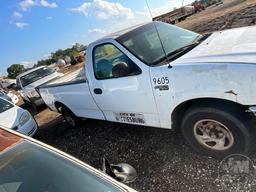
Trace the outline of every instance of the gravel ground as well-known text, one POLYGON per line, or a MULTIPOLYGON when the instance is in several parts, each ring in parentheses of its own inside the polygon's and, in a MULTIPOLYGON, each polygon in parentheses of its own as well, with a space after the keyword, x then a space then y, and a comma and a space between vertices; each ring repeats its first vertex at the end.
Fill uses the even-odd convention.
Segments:
MULTIPOLYGON (((236 180, 220 181, 218 179, 219 167, 222 161, 206 157, 195 154, 184 142, 183 138, 179 132, 162 129, 138 126, 126 125, 94 120, 83 121, 81 127, 74 129, 69 129, 63 121, 62 117, 46 109, 35 116, 40 125, 41 135, 39 139, 76 157, 97 168, 101 168, 102 157, 107 157, 113 163, 126 162, 134 166, 138 173, 138 179, 133 183, 128 185, 140 191, 232 191, 256 191, 256 183, 253 177, 249 177, 254 180, 250 182, 240 177, 236 180), (44 114, 44 121, 39 117, 44 114)), ((200 32, 206 32, 235 27, 255 24, 256 16, 256 5, 250 6, 239 11, 215 18, 214 20, 198 25, 191 25, 191 29, 200 32)), ((256 155, 253 155, 249 158, 255 163, 256 159, 256 155)))
POLYGON ((207 33, 209 32, 221 30, 234 28, 246 26, 256 25, 256 10, 255 5, 252 5, 242 10, 237 11, 223 16, 218 17, 215 19, 203 24, 198 25, 191 27, 191 30, 195 31, 199 33, 207 33))
MULTIPOLYGON (((231 183, 227 183, 218 181, 219 168, 221 161, 212 158, 200 156, 190 149, 184 142, 182 135, 177 131, 138 126, 127 125, 94 120, 89 120, 83 121, 80 127, 76 129, 69 129, 60 115, 51 126, 46 125, 41 127, 41 136, 39 139, 76 157, 97 168, 101 168, 102 164, 102 157, 108 158, 110 162, 114 163, 125 162, 134 166, 138 173, 138 179, 133 183, 128 185, 140 191, 233 191, 256 191, 256 184, 254 181, 249 183, 243 181, 239 181, 231 183)), ((256 156, 252 155, 250 158, 255 162, 256 156)))

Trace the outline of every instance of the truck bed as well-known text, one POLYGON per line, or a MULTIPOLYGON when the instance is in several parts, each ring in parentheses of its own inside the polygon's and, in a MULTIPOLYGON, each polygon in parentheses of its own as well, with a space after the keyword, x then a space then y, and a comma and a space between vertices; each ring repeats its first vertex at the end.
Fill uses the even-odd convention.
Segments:
POLYGON ((39 88, 43 88, 54 87, 67 85, 79 83, 84 82, 86 82, 86 79, 84 69, 80 69, 73 72, 67 74, 63 76, 48 82, 45 84, 39 87, 39 88))

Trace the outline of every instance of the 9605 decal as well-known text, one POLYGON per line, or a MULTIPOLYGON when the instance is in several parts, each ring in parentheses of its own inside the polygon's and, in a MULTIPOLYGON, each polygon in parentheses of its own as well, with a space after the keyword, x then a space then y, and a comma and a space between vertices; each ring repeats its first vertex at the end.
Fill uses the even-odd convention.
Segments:
POLYGON ((153 78, 154 89, 159 89, 161 91, 165 90, 169 90, 169 82, 170 82, 168 77, 161 77, 157 78, 153 78))

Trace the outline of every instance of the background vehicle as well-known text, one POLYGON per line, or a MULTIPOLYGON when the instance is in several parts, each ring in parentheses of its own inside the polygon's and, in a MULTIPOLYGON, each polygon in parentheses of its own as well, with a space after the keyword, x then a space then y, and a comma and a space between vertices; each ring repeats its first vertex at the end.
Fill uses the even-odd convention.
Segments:
POLYGON ((20 101, 19 100, 18 96, 13 93, 14 92, 9 91, 7 94, 12 100, 13 103, 16 104, 20 101))
MULTIPOLYGON (((0 165, 1 163, 0 172, 0 191, 17 192, 39 191, 64 192, 100 192, 104 191, 111 192, 134 192, 136 191, 125 185, 118 182, 107 175, 80 161, 69 155, 35 140, 29 138, 0 128, 0 165)), ((127 177, 128 172, 124 170, 118 165, 115 166, 120 170, 116 170, 116 174, 123 173, 123 177, 127 177)))
POLYGON ((11 102, 12 102, 12 98, 10 96, 9 97, 5 91, 0 91, 0 98, 2 98, 11 102))
POLYGON ((125 30, 99 40, 90 44, 87 49, 87 53, 84 78, 81 78, 81 72, 74 73, 47 84, 39 88, 41 96, 50 109, 61 113, 70 126, 75 127, 78 117, 92 118, 124 123, 165 128, 177 128, 181 130, 188 143, 198 152, 207 155, 218 157, 226 156, 232 153, 238 153, 247 154, 253 147, 253 141, 255 137, 255 128, 251 121, 256 111, 256 97, 254 74, 256 70, 255 64, 256 57, 255 50, 243 43, 256 42, 255 33, 256 27, 250 27, 228 30, 211 34, 202 35, 160 22, 150 23, 125 30), (155 26, 157 27, 162 43, 159 39, 155 26))
POLYGON ((34 119, 30 114, 29 112, 23 109, 4 99, 0 97, 0 126, 3 127, 15 130, 23 134, 30 136, 34 136, 38 130, 38 127, 34 119))
POLYGON ((192 5, 182 6, 184 7, 178 8, 170 12, 158 16, 153 18, 152 20, 155 21, 162 21, 170 24, 174 24, 180 22, 184 20, 188 17, 196 13, 204 10, 205 8, 205 6, 201 3, 197 2, 192 5))
POLYGON ((37 107, 44 104, 44 103, 38 92, 36 90, 37 87, 60 76, 64 75, 62 74, 57 72, 50 68, 46 66, 41 66, 36 68, 35 68, 25 72, 17 76, 16 81, 17 87, 20 91, 20 93, 23 99, 26 104, 30 104, 34 109, 37 109, 37 107))
POLYGON ((19 98, 14 94, 12 92, 8 92, 1 90, 0 91, 0 97, 12 102, 15 104, 17 104, 19 102, 19 98))
POLYGON ((4 80, 0 80, 0 88, 7 89, 13 88, 14 87, 16 83, 15 79, 2 79, 4 80))

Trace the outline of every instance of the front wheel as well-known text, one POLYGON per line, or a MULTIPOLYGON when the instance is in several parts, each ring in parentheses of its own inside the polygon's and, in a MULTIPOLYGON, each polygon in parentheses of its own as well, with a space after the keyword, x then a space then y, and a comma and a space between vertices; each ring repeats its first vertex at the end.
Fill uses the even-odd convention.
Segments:
POLYGON ((249 153, 253 146, 254 135, 253 131, 253 127, 251 127, 241 113, 239 113, 236 111, 229 111, 225 109, 214 107, 191 107, 185 114, 184 118, 182 122, 182 132, 185 138, 192 148, 201 154, 218 158, 222 158, 234 153, 245 154, 249 153))

